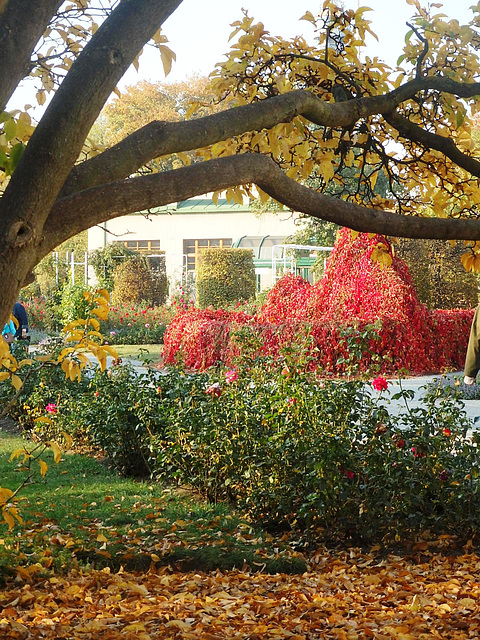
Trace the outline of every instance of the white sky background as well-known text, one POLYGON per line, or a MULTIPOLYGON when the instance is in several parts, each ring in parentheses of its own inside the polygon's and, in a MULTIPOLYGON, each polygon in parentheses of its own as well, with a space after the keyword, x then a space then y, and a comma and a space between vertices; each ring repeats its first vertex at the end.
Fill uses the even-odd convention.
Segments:
MULTIPOLYGON (((261 21, 270 34, 290 38, 296 35, 303 35, 307 41, 313 42, 314 32, 312 23, 300 20, 307 10, 314 14, 320 11, 324 0, 251 0, 185 0, 163 26, 163 33, 169 40, 168 44, 178 58, 173 64, 171 73, 165 78, 159 54, 153 47, 146 47, 140 61, 139 73, 132 67, 125 75, 120 84, 120 90, 141 80, 174 82, 184 80, 196 73, 207 76, 229 50, 230 46, 228 39, 232 30, 231 23, 243 17, 242 8, 246 9, 256 22, 261 21)), ((414 8, 404 0, 344 0, 344 6, 355 9, 361 6, 368 6, 373 10, 366 15, 372 22, 372 29, 380 39, 378 43, 371 37, 364 52, 372 57, 376 55, 394 67, 402 52, 405 34, 408 29, 405 23, 414 14, 414 8)), ((469 8, 476 0, 444 0, 442 12, 462 23, 468 22, 473 15, 469 8)), ((8 109, 22 108, 27 103, 35 106, 35 83, 26 80, 19 88, 8 105, 8 109)), ((46 106, 33 109, 32 116, 39 119, 46 106)))
MULTIPOLYGON (((124 77, 120 86, 133 85, 141 79, 172 82, 185 79, 197 72, 202 75, 208 75, 214 68, 215 63, 220 62, 230 47, 228 39, 232 30, 231 23, 242 18, 242 8, 247 9, 256 22, 261 21, 271 35, 279 35, 285 38, 301 35, 312 42, 314 30, 309 22, 299 20, 307 10, 315 15, 321 9, 324 0, 232 0, 184 0, 178 9, 165 23, 162 30, 169 40, 169 45, 178 57, 170 74, 165 78, 158 53, 152 50, 146 50, 141 60, 139 73, 132 69, 124 77)), ((394 67, 403 50, 404 36, 408 29, 405 24, 414 12, 414 7, 407 4, 406 0, 344 0, 344 5, 355 10, 359 6, 368 6, 373 10, 365 15, 372 23, 372 30, 378 35, 379 43, 371 39, 366 50, 369 56, 376 55, 394 67)), ((435 10, 466 24, 473 15, 469 8, 475 0, 444 0, 442 9, 435 10)))

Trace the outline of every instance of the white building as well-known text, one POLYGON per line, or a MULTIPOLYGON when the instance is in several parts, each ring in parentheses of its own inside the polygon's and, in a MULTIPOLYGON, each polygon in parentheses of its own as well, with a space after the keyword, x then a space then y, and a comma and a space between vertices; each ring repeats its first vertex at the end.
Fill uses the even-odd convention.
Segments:
POLYGON ((113 242, 122 243, 127 247, 147 255, 165 256, 167 275, 172 282, 193 279, 198 251, 205 247, 238 247, 253 248, 258 288, 262 289, 273 285, 272 258, 274 246, 283 244, 285 240, 299 229, 298 216, 289 211, 254 213, 248 204, 238 205, 220 199, 216 206, 210 198, 193 199, 154 209, 117 218, 88 230, 88 251, 95 250, 113 242))

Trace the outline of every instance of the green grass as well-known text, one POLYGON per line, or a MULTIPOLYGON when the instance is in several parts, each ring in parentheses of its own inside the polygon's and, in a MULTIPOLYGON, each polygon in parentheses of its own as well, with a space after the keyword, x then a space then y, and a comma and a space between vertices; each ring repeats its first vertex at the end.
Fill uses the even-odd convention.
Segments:
MULTIPOLYGON (((5 523, 0 524, 0 577, 22 570, 41 575, 68 571, 79 566, 100 568, 108 566, 113 569, 146 570, 152 565, 168 565, 181 570, 206 570, 248 567, 269 572, 303 572, 306 567, 302 558, 284 543, 273 539, 263 531, 254 528, 226 504, 211 505, 189 492, 119 477, 103 461, 84 454, 66 453, 58 464, 54 464, 52 452, 42 456, 49 468, 44 478, 38 473, 34 483, 25 486, 20 495, 19 509, 24 521, 10 531, 5 523)), ((0 431, 0 486, 16 489, 25 474, 19 461, 9 462, 12 451, 30 444, 17 435, 0 431)))
POLYGON ((115 350, 117 351, 120 357, 143 360, 145 357, 149 360, 156 361, 162 356, 163 345, 159 344, 146 344, 144 345, 114 345, 115 350))

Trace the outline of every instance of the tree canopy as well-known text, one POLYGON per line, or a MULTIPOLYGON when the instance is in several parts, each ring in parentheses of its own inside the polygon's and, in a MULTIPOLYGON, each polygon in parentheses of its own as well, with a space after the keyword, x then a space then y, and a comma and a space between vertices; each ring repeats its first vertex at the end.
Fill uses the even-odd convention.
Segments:
POLYGON ((0 158, 2 189, 0 204, 0 274, 4 288, 0 310, 6 318, 22 285, 29 281, 34 266, 55 247, 76 233, 112 218, 211 191, 227 190, 229 198, 240 199, 255 183, 264 194, 297 211, 361 231, 407 237, 458 239, 470 242, 464 263, 467 268, 480 268, 480 220, 480 159, 476 157, 471 121, 479 105, 480 3, 472 7, 472 21, 464 26, 442 14, 440 3, 424 9, 417 0, 408 0, 413 14, 407 26, 406 43, 395 69, 368 55, 364 37, 371 31, 366 7, 348 11, 325 0, 318 15, 308 12, 303 17, 316 27, 315 46, 298 37, 288 41, 273 36, 246 13, 233 25, 232 50, 212 75, 209 89, 219 110, 207 116, 189 109, 187 121, 154 120, 129 133, 110 148, 102 150, 89 143, 89 132, 128 66, 135 64, 144 46, 150 42, 157 46, 166 72, 175 58, 159 28, 183 0, 35 0, 3 0, 0 4, 0 158), (36 100, 41 104, 53 95, 38 124, 34 124, 28 111, 7 111, 7 105, 18 84, 30 75, 40 83, 36 100), (195 150, 201 160, 175 169, 140 175, 139 170, 152 160, 195 150), (374 187, 379 174, 387 176, 388 188, 384 197, 374 187), (335 197, 322 193, 330 183, 336 184, 335 197))

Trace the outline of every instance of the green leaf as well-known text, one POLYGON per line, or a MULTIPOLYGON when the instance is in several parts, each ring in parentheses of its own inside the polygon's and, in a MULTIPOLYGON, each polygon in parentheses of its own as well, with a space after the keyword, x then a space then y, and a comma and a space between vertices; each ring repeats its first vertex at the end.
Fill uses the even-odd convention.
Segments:
POLYGON ((7 141, 9 141, 16 137, 17 126, 15 120, 11 118, 5 122, 4 129, 4 133, 7 141))
POLYGON ((21 142, 13 146, 10 155, 10 169, 12 173, 13 173, 21 158, 25 149, 25 145, 21 142))

